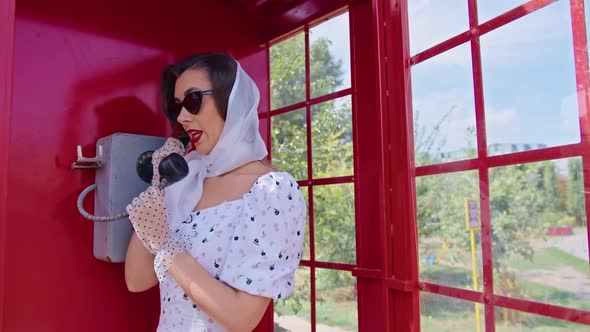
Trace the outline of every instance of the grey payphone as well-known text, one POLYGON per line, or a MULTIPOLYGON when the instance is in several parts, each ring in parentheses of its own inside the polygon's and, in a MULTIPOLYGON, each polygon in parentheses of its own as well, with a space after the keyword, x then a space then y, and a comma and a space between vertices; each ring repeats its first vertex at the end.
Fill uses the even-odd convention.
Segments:
POLYGON ((151 164, 151 153, 162 146, 166 138, 160 137, 121 133, 117 133, 100 139, 96 144, 97 158, 84 158, 81 154, 81 148, 78 146, 78 161, 71 166, 75 168, 96 168, 95 183, 84 190, 78 199, 78 209, 83 216, 94 221, 94 239, 93 250, 95 258, 109 262, 124 262, 128 245, 133 229, 131 224, 125 213, 125 208, 133 198, 146 189, 150 182, 152 173, 151 164), (82 202, 87 193, 96 189, 94 203, 95 216, 113 216, 115 217, 97 217, 91 215, 83 209, 82 202))

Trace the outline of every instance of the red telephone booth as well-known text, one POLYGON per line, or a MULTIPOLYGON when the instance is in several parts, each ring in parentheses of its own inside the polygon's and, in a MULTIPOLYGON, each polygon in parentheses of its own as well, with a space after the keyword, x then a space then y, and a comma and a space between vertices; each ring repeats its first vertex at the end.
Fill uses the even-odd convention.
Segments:
POLYGON ((588 331, 590 323, 590 270, 588 249, 590 202, 590 84, 587 34, 590 17, 590 4, 583 0, 440 1, 374 0, 264 0, 138 1, 2 0, 0 4, 0 326, 3 331, 152 331, 158 323, 158 289, 133 294, 126 289, 123 264, 106 263, 92 257, 93 224, 81 217, 75 207, 78 193, 94 180, 93 170, 72 170, 77 145, 90 152, 98 139, 118 132, 163 136, 171 134, 159 109, 160 74, 164 66, 187 55, 204 51, 230 52, 258 84, 261 92, 260 123, 274 165, 295 175, 308 201, 308 225, 304 252, 293 296, 271 304, 256 331, 588 331))

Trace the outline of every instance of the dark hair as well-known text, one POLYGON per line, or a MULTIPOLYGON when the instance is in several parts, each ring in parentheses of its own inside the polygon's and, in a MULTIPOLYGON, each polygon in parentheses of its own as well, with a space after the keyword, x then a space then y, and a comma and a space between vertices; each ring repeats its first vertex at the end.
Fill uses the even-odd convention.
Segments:
POLYGON ((229 97, 235 80, 237 68, 237 63, 235 59, 229 55, 225 54, 201 53, 184 58, 177 63, 169 65, 163 70, 161 90, 161 107, 164 113, 169 120, 173 129, 178 128, 178 136, 185 144, 189 142, 189 137, 183 127, 178 124, 176 119, 178 115, 171 111, 169 106, 174 102, 174 93, 176 81, 183 72, 188 69, 203 69, 207 72, 214 91, 213 97, 221 116, 225 121, 227 113, 229 97))

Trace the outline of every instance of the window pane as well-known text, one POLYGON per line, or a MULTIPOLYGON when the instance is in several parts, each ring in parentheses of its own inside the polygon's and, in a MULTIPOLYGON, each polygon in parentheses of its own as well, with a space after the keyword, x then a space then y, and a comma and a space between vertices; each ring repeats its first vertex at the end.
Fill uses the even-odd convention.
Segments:
POLYGON ((304 108, 298 110, 274 116, 271 119, 272 151, 272 162, 279 170, 289 172, 298 180, 307 179, 307 136, 306 113, 304 108))
MULTIPOLYGON (((420 292, 421 331, 446 332, 473 331, 477 331, 476 303, 449 297, 424 292, 420 292)), ((484 326, 484 314, 483 310, 484 306, 481 304, 477 304, 477 308, 479 312, 479 323, 480 327, 479 331, 485 331, 484 326)))
POLYGON ((323 261, 355 264, 356 258, 355 223, 354 213, 354 187, 352 183, 343 184, 314 186, 313 194, 314 206, 315 251, 317 261, 323 261))
MULTIPOLYGON (((310 260, 310 241, 309 216, 309 212, 307 215, 307 219, 306 226, 304 243, 303 254, 302 259, 306 260, 310 260)), ((307 203, 307 207, 309 207, 309 188, 307 187, 301 187, 301 191, 307 203)))
MULTIPOLYGON (((268 143, 266 139, 268 136, 269 125, 269 121, 270 121, 268 117, 264 117, 266 118, 259 118, 259 132, 262 138, 264 139, 266 145, 268 143)), ((268 150, 268 145, 267 148, 268 150)))
POLYGON ((513 310, 496 307, 495 309, 496 313, 495 330, 499 332, 521 332, 530 331, 539 332, 543 331, 552 332, 584 332, 588 331, 588 326, 541 316, 513 310))
POLYGON ((460 46, 412 67, 412 94, 414 118, 414 141, 416 166, 431 164, 476 157, 476 149, 475 113, 471 65, 471 55, 469 44, 464 44, 460 46))
POLYGON ((479 204, 478 175, 475 171, 448 174, 427 176, 417 178, 416 184, 418 215, 419 253, 420 257, 419 270, 419 278, 424 281, 460 288, 482 291, 482 273, 479 218, 479 204), (466 199, 474 202, 473 210, 475 227, 468 230, 466 224, 466 199), (474 264, 477 283, 477 289, 474 288, 474 264), (473 243, 471 236, 473 231, 473 243))
POLYGON ((414 55, 469 29, 467 0, 457 0, 435 1, 415 0, 413 1, 408 1, 409 29, 410 41, 410 54, 414 55))
POLYGON ((338 176, 353 175, 352 117, 351 104, 351 98, 348 96, 312 106, 312 142, 313 178, 324 178, 338 176))
POLYGON ((274 305, 274 320, 275 324, 274 329, 275 332, 283 332, 287 331, 298 332, 306 332, 311 331, 311 313, 310 290, 310 271, 308 267, 299 266, 296 271, 295 282, 295 289, 292 295, 285 299, 275 300, 274 305))
POLYGON ((555 160, 494 168, 490 170, 490 190, 494 276, 494 289, 497 294, 590 311, 590 275, 588 259, 588 247, 581 159, 577 158, 555 160))
POLYGON ((488 154, 493 155, 580 142, 580 133, 572 42, 571 21, 568 1, 558 1, 507 25, 482 36, 481 41, 485 102, 488 154))
POLYGON ((321 269, 316 269, 316 303, 317 331, 358 331, 358 320, 357 301, 356 280, 349 271, 344 271, 321 269))
POLYGON ((512 9, 517 7, 529 1, 527 0, 511 0, 491 1, 481 0, 477 2, 478 12, 478 17, 480 24, 487 21, 512 9))
POLYGON ((351 87, 350 62, 350 47, 349 16, 347 12, 323 23, 311 29, 310 30, 310 63, 311 97, 316 97, 347 88, 351 87))
POLYGON ((270 52, 271 97, 271 109, 275 109, 294 104, 301 101, 305 100, 305 49, 304 34, 301 33, 297 35, 271 47, 270 52))

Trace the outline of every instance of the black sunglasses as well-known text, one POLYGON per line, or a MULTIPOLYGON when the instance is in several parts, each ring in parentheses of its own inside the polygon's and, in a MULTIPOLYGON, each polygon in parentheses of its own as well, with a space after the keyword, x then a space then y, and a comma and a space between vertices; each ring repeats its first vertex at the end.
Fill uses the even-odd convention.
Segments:
POLYGON ((213 95, 215 90, 207 90, 203 91, 199 90, 192 90, 185 94, 184 100, 181 102, 173 101, 171 104, 172 111, 175 116, 179 115, 183 107, 190 113, 195 115, 199 112, 203 96, 204 95, 213 95))

